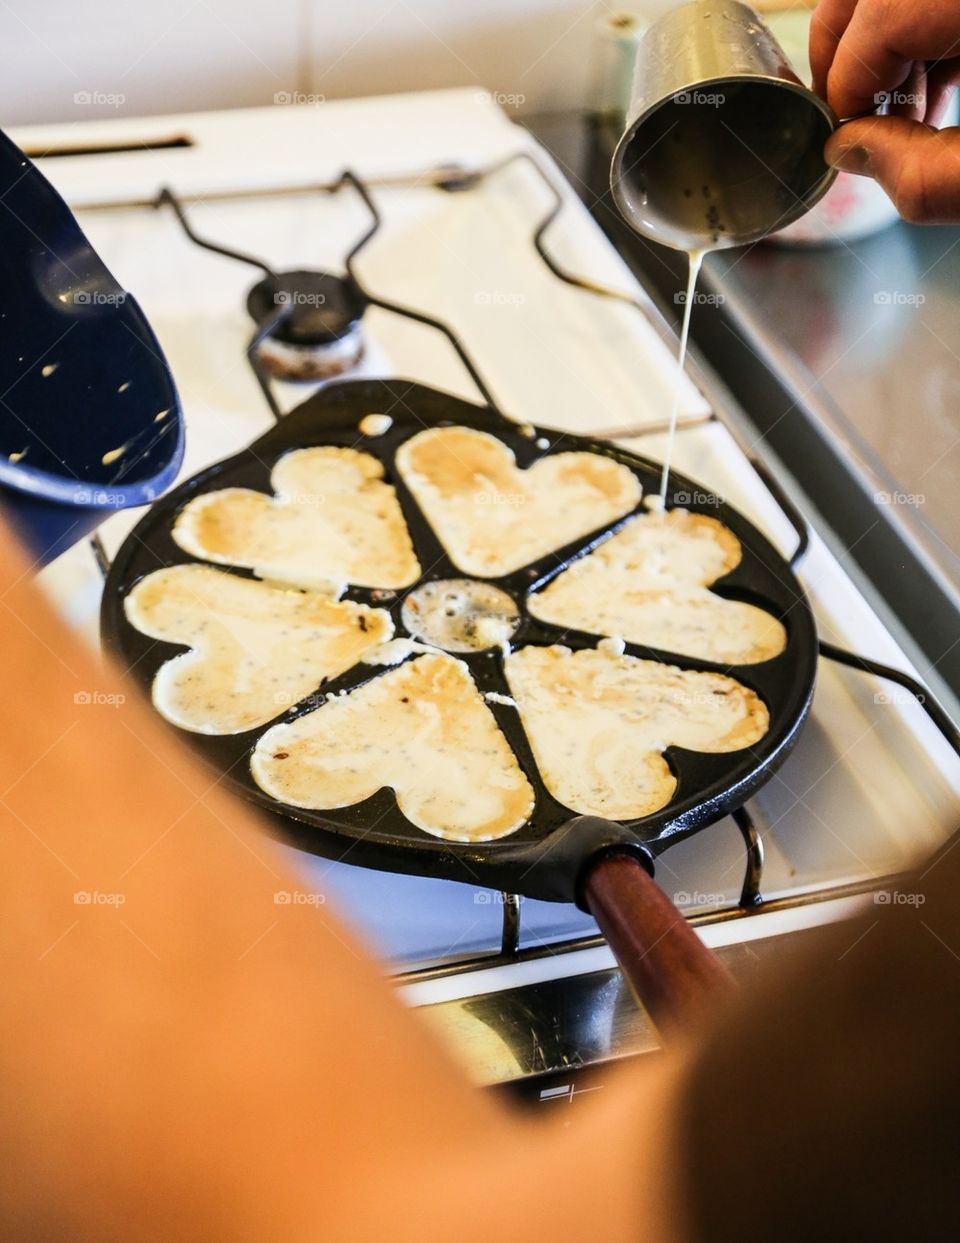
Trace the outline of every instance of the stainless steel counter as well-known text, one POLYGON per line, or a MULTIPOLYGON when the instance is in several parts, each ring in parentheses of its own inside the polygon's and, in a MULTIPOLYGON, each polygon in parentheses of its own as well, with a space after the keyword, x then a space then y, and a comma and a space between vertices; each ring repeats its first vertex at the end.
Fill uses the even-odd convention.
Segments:
POLYGON ((772 357, 805 369, 810 396, 859 462, 877 481, 876 504, 894 507, 951 583, 960 589, 960 228, 923 228, 900 223, 867 240, 827 248, 789 249, 771 244, 710 257, 711 280, 734 300, 772 357))

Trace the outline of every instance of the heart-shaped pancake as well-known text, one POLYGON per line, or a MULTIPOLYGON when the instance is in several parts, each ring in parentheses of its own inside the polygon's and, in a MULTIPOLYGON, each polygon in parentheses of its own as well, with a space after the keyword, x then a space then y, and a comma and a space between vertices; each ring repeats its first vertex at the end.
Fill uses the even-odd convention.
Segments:
POLYGON ((620 820, 641 818, 667 806, 676 789, 676 780, 662 754, 670 745, 709 753, 734 751, 755 744, 769 729, 768 711, 756 694, 723 674, 690 671, 600 650, 571 651, 562 645, 545 648, 527 646, 506 658, 506 676, 544 783, 557 800, 572 811, 620 820))
POLYGON ((204 734, 236 734, 267 722, 353 665, 367 652, 389 638, 394 630, 388 613, 349 602, 336 602, 324 595, 262 583, 202 565, 180 565, 159 570, 139 581, 124 601, 126 615, 133 627, 154 638, 189 646, 191 650, 163 663, 155 677, 152 690, 153 702, 163 716, 181 728, 204 734))
POLYGON ((432 428, 414 435, 397 453, 397 468, 455 564, 465 573, 487 578, 507 574, 624 516, 640 502, 642 489, 635 475, 626 467, 599 454, 584 452, 557 453, 541 459, 525 470, 518 469, 513 451, 493 435, 464 427, 432 428))
POLYGON ((199 495, 186 505, 174 523, 173 538, 184 551, 202 560, 249 568, 261 577, 341 594, 346 584, 394 589, 408 586, 419 577, 420 569, 393 486, 384 481, 382 465, 370 455, 350 448, 322 446, 291 451, 277 461, 270 476, 275 497, 245 488, 228 488, 199 495))
POLYGON ((251 756, 251 771, 257 784, 277 801, 299 807, 324 811, 356 804, 385 786, 394 789, 401 812, 424 832, 452 841, 471 842, 498 839, 518 829, 533 809, 534 793, 464 663, 440 653, 419 656, 289 723, 278 724, 264 734, 251 756))
POLYGON ((748 603, 725 599, 709 590, 711 584, 738 565, 743 551, 732 532, 715 519, 678 508, 638 515, 604 543, 560 573, 543 591, 528 596, 528 611, 538 619, 559 626, 620 638, 642 645, 728 665, 743 665, 766 661, 784 650, 788 638, 781 622, 766 611, 748 603))

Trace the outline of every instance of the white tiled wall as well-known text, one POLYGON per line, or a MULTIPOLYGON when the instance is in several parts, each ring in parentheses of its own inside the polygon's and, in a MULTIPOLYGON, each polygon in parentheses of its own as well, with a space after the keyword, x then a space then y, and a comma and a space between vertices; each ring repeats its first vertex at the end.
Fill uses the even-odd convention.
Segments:
POLYGON ((1 0, 0 5, 0 126, 46 121, 86 120, 98 115, 130 115, 259 104, 300 96, 337 97, 469 84, 495 91, 509 110, 546 111, 582 105, 588 96, 595 57, 594 31, 599 20, 616 12, 666 7, 667 0, 443 0, 1 0))

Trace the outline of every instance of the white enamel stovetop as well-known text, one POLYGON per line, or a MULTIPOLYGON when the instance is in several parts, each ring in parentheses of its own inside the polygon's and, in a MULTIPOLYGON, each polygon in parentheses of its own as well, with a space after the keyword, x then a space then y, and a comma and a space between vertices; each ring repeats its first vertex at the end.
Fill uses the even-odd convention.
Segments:
MULTIPOLYGON (((346 166, 373 180, 414 173, 451 161, 477 167, 536 144, 480 93, 463 90, 393 98, 19 130, 13 136, 27 147, 142 142, 184 134, 193 147, 49 159, 40 165, 79 214, 82 225, 121 283, 136 294, 158 334, 180 387, 189 432, 185 475, 243 446, 270 426, 270 416, 243 355, 251 327, 243 305, 255 271, 194 247, 169 213, 144 206, 165 183, 187 197, 194 227, 218 242, 264 256, 275 268, 327 267, 340 272, 344 252, 367 225, 363 208, 348 190, 334 196, 292 190, 331 180, 346 166), (243 197, 212 199, 227 190, 243 197)), ((674 376, 670 352, 639 314, 561 284, 545 269, 530 245, 530 234, 549 201, 533 173, 519 165, 467 193, 448 195, 427 187, 375 189, 385 226, 360 259, 359 275, 374 292, 444 318, 458 331, 503 407, 515 418, 576 432, 657 422, 667 415, 674 376)), ((960 820, 960 765, 915 703, 868 677, 823 663, 813 713, 793 756, 750 806, 767 848, 765 894, 787 894, 896 872, 944 839, 960 820)), ((324 890, 385 955, 405 964, 496 946, 501 910, 493 898, 464 886, 374 873, 296 855, 306 881, 324 890)), ((788 553, 794 533, 724 428, 716 423, 680 433, 676 466, 740 508, 788 553)), ((905 658, 817 535, 799 575, 811 593, 824 638, 905 668, 905 658)), ((416 379, 474 400, 478 394, 447 343, 430 330, 373 309, 366 318, 370 347, 362 372, 416 379)), ((668 853, 657 875, 667 892, 701 906, 735 901, 742 879, 743 847, 735 825, 727 820, 668 853)), ((564 185, 565 211, 548 238, 553 252, 574 271, 637 293, 633 279, 570 188, 564 185)), ((80 545, 40 575, 45 587, 72 624, 95 641, 100 581, 89 547, 80 545)), ((421 1001, 597 967, 611 961, 602 949, 415 985, 410 996, 421 1001)), ((711 943, 762 935, 844 914, 849 904, 829 902, 705 929, 711 943)), ((593 926, 572 908, 529 902, 523 905, 524 934, 535 944, 593 926)), ((119 514, 102 528, 107 550, 113 552, 138 515, 119 514)), ((682 413, 705 412, 706 400, 685 380, 682 413)), ((311 390, 281 385, 281 402, 291 407, 311 390)), ((639 438, 632 448, 656 457, 663 438, 639 438)))

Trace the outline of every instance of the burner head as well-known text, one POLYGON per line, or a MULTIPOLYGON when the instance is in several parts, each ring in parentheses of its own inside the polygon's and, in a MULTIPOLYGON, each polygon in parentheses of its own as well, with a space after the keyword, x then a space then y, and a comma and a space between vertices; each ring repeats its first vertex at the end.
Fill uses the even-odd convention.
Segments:
POLYGON ((272 374, 288 379, 324 379, 345 372, 358 361, 363 351, 362 318, 368 302, 352 281, 325 272, 298 270, 265 277, 251 289, 247 298, 247 310, 257 324, 262 324, 280 308, 288 312, 257 348, 260 359, 272 374))

